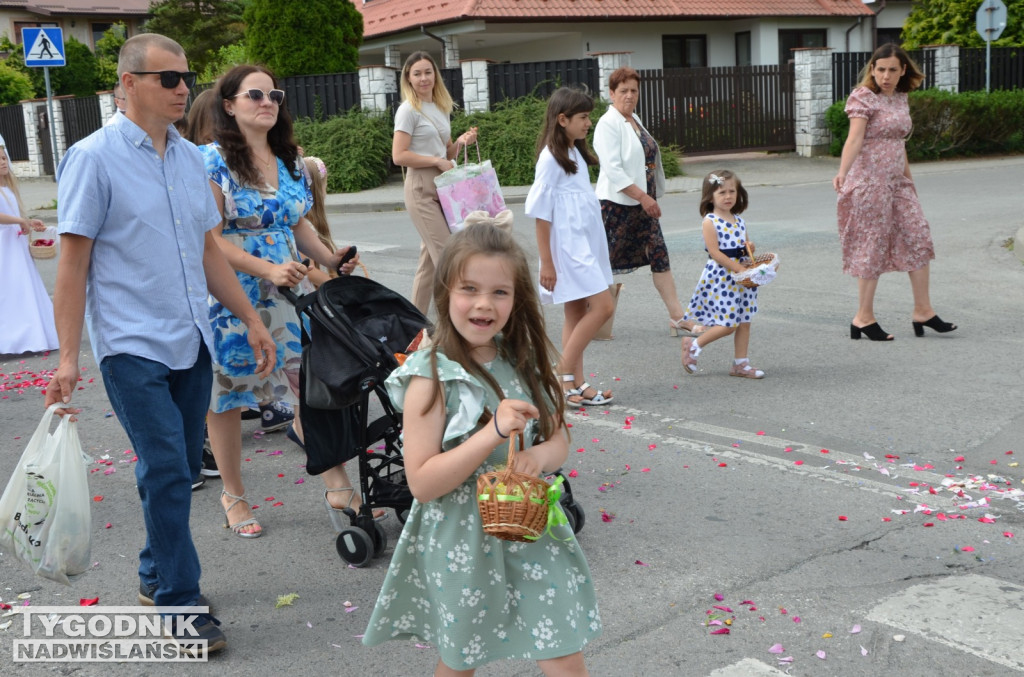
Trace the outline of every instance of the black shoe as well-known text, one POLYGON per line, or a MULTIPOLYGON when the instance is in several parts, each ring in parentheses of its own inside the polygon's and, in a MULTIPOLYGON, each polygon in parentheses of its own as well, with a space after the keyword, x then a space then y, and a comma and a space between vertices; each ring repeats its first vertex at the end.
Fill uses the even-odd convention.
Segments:
POLYGON ((242 410, 241 417, 242 420, 255 420, 261 418, 261 413, 259 409, 247 409, 242 410))
POLYGON ((930 319, 924 322, 920 322, 912 321, 913 330, 916 337, 924 337, 924 327, 928 327, 939 333, 945 333, 953 331, 958 327, 954 324, 942 321, 937 315, 933 315, 930 319))
MULTIPOLYGON (((138 597, 138 601, 141 605, 148 606, 156 606, 152 595, 156 595, 157 585, 148 586, 144 583, 140 581, 138 597)), ((202 594, 200 594, 196 603, 197 606, 207 607, 209 611, 212 610, 212 606, 207 598, 202 594)))
POLYGON ((201 473, 193 480, 192 485, 192 491, 199 489, 204 485, 206 481, 206 477, 201 473))
POLYGON ((221 650, 226 647, 226 638, 224 634, 219 628, 220 622, 210 614, 200 614, 169 617, 171 628, 165 628, 165 636, 176 640, 183 653, 199 658, 221 650), (192 619, 191 623, 185 624, 185 619, 192 619), (205 646, 199 642, 205 642, 205 646))
POLYGON ((216 460, 212 453, 208 439, 204 443, 202 458, 202 466, 200 472, 201 476, 220 478, 220 473, 217 467, 216 460))
POLYGON ((261 430, 265 433, 273 432, 281 430, 290 425, 294 417, 294 412, 288 405, 282 402, 276 401, 264 406, 260 407, 262 421, 261 424, 261 430))
POLYGON ((877 322, 863 327, 858 327, 851 323, 850 328, 850 335, 851 339, 860 339, 862 334, 872 341, 892 341, 894 337, 886 333, 877 322))

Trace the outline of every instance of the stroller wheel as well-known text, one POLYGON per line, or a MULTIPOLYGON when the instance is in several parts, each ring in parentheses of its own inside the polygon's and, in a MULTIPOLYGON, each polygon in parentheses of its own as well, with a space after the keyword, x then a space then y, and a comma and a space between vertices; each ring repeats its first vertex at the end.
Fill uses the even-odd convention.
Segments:
POLYGON ((583 508, 577 503, 574 502, 569 505, 563 505, 564 511, 574 534, 580 533, 585 525, 585 514, 583 508))
POLYGON ((374 553, 374 539, 362 529, 357 527, 352 527, 342 530, 338 535, 336 541, 336 548, 340 557, 353 566, 362 567, 368 564, 374 553))
POLYGON ((382 527, 375 523, 374 525, 372 537, 373 543, 373 557, 378 557, 382 555, 386 549, 388 544, 387 536, 382 527))

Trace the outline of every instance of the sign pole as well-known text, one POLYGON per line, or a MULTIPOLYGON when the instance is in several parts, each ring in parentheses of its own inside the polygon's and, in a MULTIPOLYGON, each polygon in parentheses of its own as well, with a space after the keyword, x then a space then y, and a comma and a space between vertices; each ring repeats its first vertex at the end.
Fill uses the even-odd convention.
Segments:
MULTIPOLYGON (((60 159, 56 141, 55 124, 54 112, 52 94, 49 70, 49 66, 43 66, 44 77, 47 95, 47 104, 49 123, 49 131, 54 161, 54 168, 58 167, 60 159)), ((54 181, 56 181, 56 171, 54 174, 54 181)))

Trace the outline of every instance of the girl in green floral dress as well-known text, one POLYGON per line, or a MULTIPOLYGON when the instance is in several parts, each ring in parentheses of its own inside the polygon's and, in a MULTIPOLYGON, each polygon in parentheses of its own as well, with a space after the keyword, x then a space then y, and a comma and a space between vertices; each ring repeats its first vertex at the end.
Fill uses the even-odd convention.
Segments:
POLYGON ((533 543, 499 541, 483 532, 476 502, 476 476, 496 469, 507 460, 508 438, 514 431, 522 433, 527 448, 515 457, 514 470, 536 476, 556 470, 567 458, 568 440, 563 419, 565 401, 551 365, 555 360, 524 253, 508 233, 486 224, 469 226, 450 239, 438 264, 434 293, 439 316, 432 347, 414 353, 387 379, 388 394, 404 415, 404 463, 414 501, 363 640, 368 646, 398 638, 415 638, 435 644, 441 652, 435 675, 471 675, 478 666, 501 658, 535 659, 545 675, 587 675, 581 648, 600 633, 601 625, 587 561, 568 525, 554 526, 533 543))

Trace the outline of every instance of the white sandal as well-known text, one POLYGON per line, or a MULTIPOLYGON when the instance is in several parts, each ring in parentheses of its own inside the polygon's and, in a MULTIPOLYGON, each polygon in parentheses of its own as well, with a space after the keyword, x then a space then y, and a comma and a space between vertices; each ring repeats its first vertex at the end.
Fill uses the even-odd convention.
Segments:
POLYGON ((582 404, 591 406, 607 404, 613 401, 614 398, 610 390, 600 391, 595 388, 596 394, 592 397, 587 397, 583 395, 586 390, 593 387, 590 384, 585 382, 578 389, 582 404))
MULTIPOLYGON (((567 404, 577 406, 584 404, 582 397, 583 389, 574 387, 564 391, 567 404), (578 398, 574 400, 569 398, 578 398)), ((563 383, 575 383, 575 376, 572 374, 562 374, 561 377, 563 383)))

